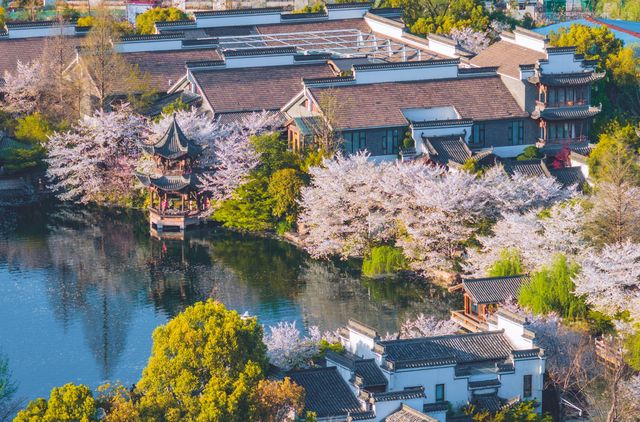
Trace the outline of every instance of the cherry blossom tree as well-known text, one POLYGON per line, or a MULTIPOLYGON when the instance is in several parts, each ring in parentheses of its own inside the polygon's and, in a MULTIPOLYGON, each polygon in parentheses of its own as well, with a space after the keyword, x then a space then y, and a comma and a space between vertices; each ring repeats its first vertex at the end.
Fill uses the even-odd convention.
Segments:
POLYGON ((269 334, 265 329, 264 341, 267 348, 267 356, 272 364, 284 370, 304 368, 309 366, 313 357, 319 353, 319 344, 321 337, 318 327, 314 326, 309 327, 309 336, 302 336, 296 326, 296 322, 286 322, 282 321, 275 326, 269 326, 269 334))
POLYGON ((628 312, 632 320, 640 322, 640 245, 628 241, 623 243, 607 245, 600 251, 594 251, 589 253, 582 263, 582 270, 575 282, 577 295, 585 295, 588 303, 601 312, 614 317, 621 312, 628 312))
POLYGON ((479 53, 487 48, 490 43, 490 38, 486 32, 473 30, 471 27, 465 27, 461 28, 455 28, 450 31, 449 36, 461 46, 465 50, 475 53, 479 53))
POLYGON ((3 78, 5 83, 0 84, 0 93, 4 98, 2 104, 3 108, 12 113, 21 114, 30 114, 36 110, 41 93, 41 88, 43 80, 43 68, 40 62, 36 60, 30 62, 24 63, 18 60, 16 64, 16 68, 14 72, 5 71, 3 78))
POLYGON ((450 319, 448 320, 438 320, 432 316, 426 316, 421 313, 417 315, 415 319, 407 319, 402 325, 400 329, 399 338, 403 339, 440 336, 452 334, 456 333, 460 328, 456 322, 450 319))
POLYGON ((303 208, 299 218, 299 224, 308 252, 315 257, 327 257, 331 255, 339 255, 344 258, 363 255, 373 242, 392 238, 395 225, 393 217, 387 212, 388 204, 383 192, 376 186, 388 164, 377 165, 369 160, 367 153, 359 153, 354 155, 346 156, 339 154, 333 160, 324 160, 323 166, 309 169, 312 180, 310 186, 302 188, 300 201, 303 208))
POLYGON ((334 159, 324 161, 321 167, 311 169, 312 182, 310 186, 303 188, 300 202, 302 207, 299 224, 307 250, 315 257, 339 255, 343 258, 363 255, 374 245, 392 241, 401 248, 415 269, 422 271, 449 267, 461 253, 465 243, 474 232, 479 221, 496 218, 505 213, 520 213, 543 206, 547 206, 571 196, 552 178, 534 178, 517 175, 511 177, 500 169, 488 172, 487 176, 480 177, 464 172, 447 172, 443 169, 418 162, 404 163, 398 162, 376 164, 368 160, 368 154, 360 153, 346 157, 339 155, 334 159))
POLYGON ((485 276, 488 268, 500 258, 501 252, 505 249, 517 250, 526 268, 533 269, 541 265, 550 263, 556 254, 561 253, 579 263, 583 258, 588 245, 582 234, 581 230, 585 220, 585 214, 582 204, 578 201, 569 201, 556 204, 550 208, 546 214, 542 216, 539 210, 535 209, 522 214, 515 212, 506 213, 494 226, 492 235, 478 237, 481 249, 468 248, 465 270, 478 276, 485 276))
POLYGON ((133 182, 133 172, 140 154, 137 142, 145 135, 146 127, 145 121, 126 106, 114 112, 97 111, 94 115, 86 117, 68 131, 54 133, 50 138, 48 144, 49 151, 47 176, 51 187, 61 200, 84 202, 94 201, 103 202, 116 202, 128 196, 133 182))

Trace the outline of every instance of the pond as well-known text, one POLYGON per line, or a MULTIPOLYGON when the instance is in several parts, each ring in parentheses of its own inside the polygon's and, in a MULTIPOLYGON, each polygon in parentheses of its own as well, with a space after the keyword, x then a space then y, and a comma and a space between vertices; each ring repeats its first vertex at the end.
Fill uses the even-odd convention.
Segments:
POLYGON ((375 280, 361 278, 357 263, 312 260, 304 251, 284 242, 212 229, 184 241, 160 241, 149 238, 145 215, 134 211, 92 210, 59 205, 0 210, 0 352, 8 358, 13 377, 18 383, 18 397, 27 400, 48 395, 50 388, 70 382, 86 384, 93 388, 104 382, 118 380, 127 386, 138 379, 150 353, 152 330, 194 302, 214 297, 241 313, 256 314, 263 325, 272 325, 281 320, 296 321, 300 328, 316 325, 322 330, 333 330, 354 318, 377 328, 381 333, 396 331, 402 321, 420 312, 446 318, 450 309, 460 305, 443 288, 402 278, 375 280))

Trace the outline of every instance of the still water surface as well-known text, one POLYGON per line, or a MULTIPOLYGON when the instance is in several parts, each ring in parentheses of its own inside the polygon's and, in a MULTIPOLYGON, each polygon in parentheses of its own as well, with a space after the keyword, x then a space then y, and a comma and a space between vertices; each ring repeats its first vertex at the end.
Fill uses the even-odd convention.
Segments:
POLYGON ((334 329, 353 317, 378 328, 380 332, 395 331, 401 321, 420 312, 445 318, 454 301, 442 288, 402 279, 372 280, 361 277, 355 263, 340 263, 314 260, 294 246, 275 240, 211 230, 187 241, 159 241, 149 239, 145 217, 142 213, 79 209, 54 206, 0 210, 0 352, 7 356, 14 378, 19 384, 18 396, 26 400, 47 395, 52 387, 70 382, 86 384, 93 388, 106 381, 118 380, 127 386, 138 379, 150 353, 152 330, 192 303, 211 297, 221 300, 230 308, 256 315, 264 325, 271 325, 281 320, 296 321, 299 327, 318 325, 322 331, 334 329))

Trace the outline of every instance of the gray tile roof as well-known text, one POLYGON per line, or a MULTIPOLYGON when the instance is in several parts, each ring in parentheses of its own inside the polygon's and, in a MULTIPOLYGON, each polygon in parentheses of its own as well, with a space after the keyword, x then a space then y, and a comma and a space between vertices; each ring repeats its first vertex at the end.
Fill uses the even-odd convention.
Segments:
POLYGON ((153 186, 165 192, 177 192, 194 189, 196 188, 198 182, 196 174, 190 174, 185 176, 181 175, 165 175, 158 177, 152 177, 138 173, 136 173, 136 176, 141 183, 145 186, 153 186))
POLYGON ((512 347, 502 331, 493 331, 468 334, 457 334, 444 336, 385 341, 378 341, 375 347, 375 351, 385 355, 384 365, 391 370, 417 367, 492 361, 504 361, 511 355, 512 347))
POLYGON ((430 137, 426 139, 425 143, 428 150, 430 159, 444 165, 448 165, 451 163, 460 164, 464 164, 466 160, 472 156, 472 153, 460 135, 456 135, 452 136, 430 137))
POLYGON ((425 396, 423 387, 414 387, 410 388, 407 388, 403 390, 392 391, 382 392, 362 392, 361 397, 366 400, 372 400, 376 402, 392 401, 407 400, 419 398, 424 398, 425 396))
MULTIPOLYGON (((263 111, 246 111, 242 112, 220 113, 214 115, 214 120, 221 124, 226 125, 236 124, 237 123, 242 124, 245 119, 251 116, 256 113, 260 113, 263 111)), ((279 128, 283 126, 286 120, 286 116, 279 110, 265 110, 274 119, 273 124, 273 129, 279 128)))
POLYGON ((521 288, 524 283, 528 283, 530 279, 528 275, 517 275, 519 276, 496 277, 472 279, 463 279, 462 284, 465 291, 479 304, 490 304, 499 303, 511 298, 517 298, 521 288))
POLYGON ((579 189, 582 189, 586 181, 584 175, 579 167, 565 167, 567 168, 555 169, 549 169, 549 171, 553 177, 555 177, 564 187, 575 186, 579 189))
POLYGON ((449 402, 447 401, 442 401, 444 402, 427 403, 423 405, 423 412, 427 412, 426 413, 430 412, 447 411, 449 407, 449 402))
POLYGON ((398 410, 394 412, 388 416, 382 421, 386 422, 436 422, 437 420, 403 403, 398 410))
POLYGON ((542 160, 524 160, 520 161, 516 160, 504 160, 503 163, 504 170, 511 175, 518 173, 522 174, 526 176, 535 177, 551 177, 548 169, 542 160))
POLYGON ((358 413, 363 411, 358 400, 335 367, 329 367, 327 368, 316 368, 290 372, 286 375, 293 381, 305 389, 305 411, 311 411, 315 412, 318 418, 334 416, 344 416, 350 413, 358 413))
POLYGON ((488 395, 478 395, 473 398, 472 402, 478 409, 482 410, 486 410, 491 413, 494 413, 500 411, 502 407, 507 403, 495 394, 490 394, 488 395))
POLYGON ((380 368, 376 363, 374 359, 367 359, 365 360, 358 360, 354 362, 354 374, 355 380, 361 388, 365 389, 375 387, 385 386, 389 383, 383 374, 380 368))
POLYGON ((488 379, 490 380, 470 381, 468 383, 468 388, 474 390, 472 389, 476 389, 497 388, 501 386, 501 383, 499 379, 488 379))

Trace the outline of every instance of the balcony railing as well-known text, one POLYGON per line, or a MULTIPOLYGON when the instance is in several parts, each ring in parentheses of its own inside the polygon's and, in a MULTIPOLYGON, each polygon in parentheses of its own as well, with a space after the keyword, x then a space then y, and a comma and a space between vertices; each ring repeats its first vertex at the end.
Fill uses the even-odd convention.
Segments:
POLYGON ((196 210, 190 210, 186 209, 184 210, 168 209, 162 210, 155 208, 149 208, 150 211, 162 217, 195 217, 202 213, 202 211, 196 210))
POLYGON ((538 138, 538 143, 546 145, 560 145, 576 143, 582 143, 588 140, 587 136, 583 135, 570 138, 564 138, 548 139, 538 138))
POLYGON ((464 329, 470 332, 475 332, 484 331, 488 328, 485 322, 464 313, 461 309, 460 311, 451 311, 452 317, 453 320, 464 329))
POLYGON ((554 108, 565 107, 582 106, 589 105, 589 102, 586 100, 580 100, 560 102, 548 103, 550 102, 542 102, 538 100, 536 102, 537 107, 541 110, 543 110, 546 108, 554 108))

